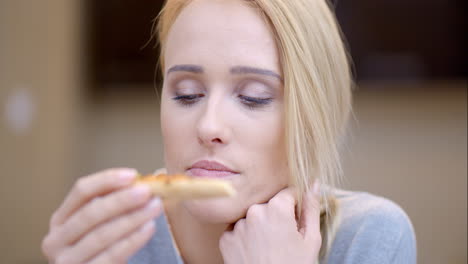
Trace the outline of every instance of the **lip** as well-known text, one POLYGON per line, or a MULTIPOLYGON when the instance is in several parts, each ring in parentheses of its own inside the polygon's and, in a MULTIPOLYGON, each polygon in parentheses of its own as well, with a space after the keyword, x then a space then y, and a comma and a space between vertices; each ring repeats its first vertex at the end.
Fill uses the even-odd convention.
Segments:
POLYGON ((187 170, 187 174, 191 176, 197 177, 216 178, 224 178, 232 176, 240 172, 235 171, 228 167, 218 162, 214 161, 203 160, 195 163, 187 170))

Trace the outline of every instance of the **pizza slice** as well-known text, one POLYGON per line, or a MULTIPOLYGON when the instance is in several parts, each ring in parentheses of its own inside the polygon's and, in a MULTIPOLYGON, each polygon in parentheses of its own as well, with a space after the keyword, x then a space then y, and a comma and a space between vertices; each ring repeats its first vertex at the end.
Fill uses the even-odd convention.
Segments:
POLYGON ((134 184, 144 184, 150 186, 153 195, 159 196, 163 198, 180 199, 200 199, 207 198, 226 197, 235 195, 235 191, 229 182, 221 179, 196 178, 180 174, 171 175, 163 174, 154 175, 154 174, 143 176, 139 176, 134 184))

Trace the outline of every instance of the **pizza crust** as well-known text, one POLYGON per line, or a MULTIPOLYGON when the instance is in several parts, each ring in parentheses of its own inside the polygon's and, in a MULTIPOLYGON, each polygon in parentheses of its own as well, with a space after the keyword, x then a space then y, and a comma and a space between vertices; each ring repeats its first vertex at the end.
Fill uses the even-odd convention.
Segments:
POLYGON ((179 199, 201 199, 221 197, 227 197, 235 195, 235 190, 228 181, 217 179, 195 178, 179 174, 174 175, 161 174, 157 175, 151 175, 141 176, 136 180, 135 184, 144 184, 151 187, 153 195, 164 198, 179 199))

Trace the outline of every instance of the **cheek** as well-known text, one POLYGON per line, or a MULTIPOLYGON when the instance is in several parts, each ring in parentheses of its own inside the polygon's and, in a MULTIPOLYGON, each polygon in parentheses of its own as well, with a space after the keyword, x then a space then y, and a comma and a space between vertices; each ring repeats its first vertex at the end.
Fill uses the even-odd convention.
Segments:
POLYGON ((183 165, 181 161, 184 155, 187 155, 191 148, 189 147, 192 142, 193 145, 193 138, 192 134, 193 126, 187 118, 183 115, 178 115, 179 109, 169 102, 170 99, 163 99, 161 106, 161 129, 163 140, 165 165, 168 173, 183 173, 183 165), (184 121, 180 119, 184 117, 184 121))
POLYGON ((262 120, 255 125, 243 128, 242 132, 238 131, 243 135, 243 145, 246 151, 243 156, 247 174, 241 190, 243 196, 250 204, 265 202, 283 188, 287 186, 289 178, 289 171, 287 165, 287 160, 283 119, 279 112, 276 115, 272 115, 267 119, 262 120))
POLYGON ((264 170, 269 171, 277 166, 282 166, 284 161, 286 161, 285 134, 284 131, 284 122, 280 113, 271 113, 271 116, 269 116, 248 126, 241 127, 238 132, 238 134, 242 135, 242 143, 249 157, 247 158, 254 170, 264 170))

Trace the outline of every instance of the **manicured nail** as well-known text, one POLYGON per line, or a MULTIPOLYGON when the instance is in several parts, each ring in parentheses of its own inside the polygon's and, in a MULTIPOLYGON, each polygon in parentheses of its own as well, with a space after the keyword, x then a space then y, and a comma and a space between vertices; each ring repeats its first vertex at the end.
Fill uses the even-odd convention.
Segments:
POLYGON ((320 191, 320 183, 318 179, 316 179, 313 185, 313 186, 312 190, 315 195, 319 195, 320 191))
POLYGON ((145 232, 151 230, 155 228, 155 225, 154 220, 150 220, 141 227, 140 231, 145 232))
POLYGON ((122 169, 117 172, 118 174, 119 179, 124 182, 129 182, 133 180, 136 177, 137 171, 133 169, 122 169))
POLYGON ((153 210, 160 207, 161 205, 161 199, 158 197, 154 198, 153 198, 146 207, 146 210, 150 211, 154 211, 153 210))
POLYGON ((135 199, 140 199, 150 194, 150 191, 148 186, 142 185, 138 185, 134 187, 133 187, 131 191, 135 199))

